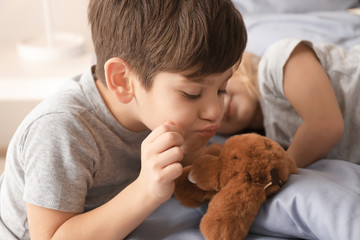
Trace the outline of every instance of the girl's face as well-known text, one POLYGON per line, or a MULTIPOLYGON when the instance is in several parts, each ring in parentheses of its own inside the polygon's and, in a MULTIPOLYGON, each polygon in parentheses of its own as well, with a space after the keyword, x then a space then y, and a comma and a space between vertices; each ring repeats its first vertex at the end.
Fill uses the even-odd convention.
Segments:
POLYGON ((228 80, 231 76, 233 72, 231 68, 220 74, 213 74, 196 79, 188 79, 177 73, 161 72, 157 74, 154 78, 152 87, 147 91, 143 88, 137 87, 138 91, 136 95, 137 106, 139 107, 139 121, 143 123, 146 127, 152 130, 164 123, 170 121, 174 123, 184 131, 184 136, 185 142, 183 146, 184 153, 195 151, 205 146, 209 139, 214 136, 219 126, 224 113, 224 101, 226 88, 228 80))
POLYGON ((256 111, 259 106, 258 100, 254 96, 250 94, 244 83, 242 82, 234 76, 235 77, 230 78, 226 89, 227 93, 225 97, 225 113, 220 125, 218 132, 224 134, 233 134, 240 131, 250 127, 251 124, 255 117, 256 111))

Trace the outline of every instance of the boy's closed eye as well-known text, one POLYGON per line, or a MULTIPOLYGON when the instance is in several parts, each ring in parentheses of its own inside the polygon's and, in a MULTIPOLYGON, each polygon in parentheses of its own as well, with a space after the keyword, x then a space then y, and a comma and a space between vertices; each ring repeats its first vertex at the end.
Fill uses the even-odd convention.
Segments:
POLYGON ((195 100, 201 98, 202 94, 202 87, 197 85, 196 86, 192 85, 193 86, 187 86, 181 89, 181 92, 184 97, 191 100, 195 100))
MULTIPOLYGON (((195 94, 184 92, 183 91, 184 96, 189 99, 194 100, 199 99, 201 97, 201 93, 195 94)), ((227 89, 220 89, 219 88, 218 93, 219 96, 227 93, 226 90, 227 89)))
POLYGON ((183 92, 184 96, 189 99, 191 100, 195 100, 200 98, 201 97, 201 93, 197 94, 192 94, 185 92, 183 92))

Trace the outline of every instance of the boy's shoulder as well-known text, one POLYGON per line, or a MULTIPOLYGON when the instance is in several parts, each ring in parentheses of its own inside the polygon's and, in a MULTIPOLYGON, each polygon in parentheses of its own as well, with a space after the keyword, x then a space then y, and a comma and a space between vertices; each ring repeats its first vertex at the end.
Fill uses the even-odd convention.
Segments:
POLYGON ((72 78, 65 81, 60 89, 54 94, 45 99, 36 106, 33 110, 28 116, 28 117, 36 119, 40 118, 43 116, 54 114, 66 113, 74 115, 80 114, 84 111, 90 111, 94 108, 93 103, 97 103, 100 101, 96 98, 102 99, 95 85, 95 82, 91 73, 91 69, 82 74, 72 78))
POLYGON ((80 76, 75 77, 66 81, 61 88, 54 94, 40 102, 24 119, 17 129, 17 133, 22 135, 25 134, 32 129, 41 130, 43 131, 57 125, 59 131, 66 128, 70 128, 79 127, 79 123, 88 121, 92 118, 97 117, 100 113, 94 114, 95 104, 101 104, 102 100, 100 95, 97 91, 93 78, 90 78, 89 73, 87 72, 80 76))

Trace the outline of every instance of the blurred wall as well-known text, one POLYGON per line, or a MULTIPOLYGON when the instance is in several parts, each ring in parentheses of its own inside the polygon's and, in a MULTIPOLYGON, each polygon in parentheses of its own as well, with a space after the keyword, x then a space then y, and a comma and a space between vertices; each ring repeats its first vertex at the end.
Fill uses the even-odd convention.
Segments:
MULTIPOLYGON (((0 44, 9 43, 20 40, 22 38, 43 33, 45 28, 44 22, 42 2, 44 0, 0 0, 0 44)), ((50 2, 52 15, 53 29, 57 31, 69 31, 90 36, 87 20, 87 10, 88 0, 47 0, 50 2)))
MULTIPOLYGON (((8 74, 0 71, 0 81, 17 81, 16 77, 22 74, 16 74, 16 71, 22 71, 19 69, 15 69, 22 65, 17 64, 15 47, 17 42, 21 39, 42 34, 45 32, 44 16, 43 11, 43 0, 0 0, 0 62, 7 68, 14 68, 14 76, 8 76, 8 74)), ((76 33, 85 36, 88 46, 91 47, 90 31, 87 20, 87 10, 88 0, 47 0, 50 2, 52 17, 53 31, 63 31, 76 33)), ((25 98, 17 99, 8 99, 4 96, 0 96, 0 155, 4 154, 4 150, 9 142, 17 127, 23 119, 40 100, 29 99, 25 98)))

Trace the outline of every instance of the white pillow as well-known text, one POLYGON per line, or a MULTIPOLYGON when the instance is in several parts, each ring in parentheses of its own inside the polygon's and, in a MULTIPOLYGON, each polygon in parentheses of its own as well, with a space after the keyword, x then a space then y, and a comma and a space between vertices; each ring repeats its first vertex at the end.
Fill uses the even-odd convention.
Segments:
POLYGON ((357 0, 233 0, 234 3, 238 10, 243 14, 271 13, 301 13, 315 11, 324 11, 343 10, 351 8, 360 6, 360 2, 357 0))

